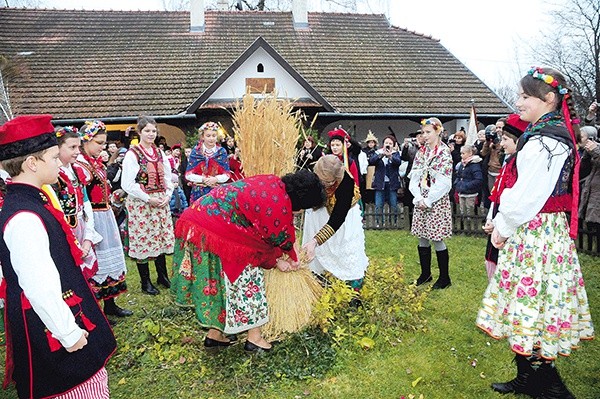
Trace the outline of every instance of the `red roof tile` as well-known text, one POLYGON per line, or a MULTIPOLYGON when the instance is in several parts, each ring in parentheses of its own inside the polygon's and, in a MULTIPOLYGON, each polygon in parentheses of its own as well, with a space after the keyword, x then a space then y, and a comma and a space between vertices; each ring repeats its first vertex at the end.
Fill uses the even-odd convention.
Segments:
POLYGON ((263 37, 299 74, 340 113, 468 114, 471 99, 475 100, 479 114, 505 114, 511 111, 496 95, 435 39, 391 26, 383 15, 308 13, 309 30, 294 31, 291 12, 207 11, 205 33, 189 33, 190 12, 51 10, 0 8, 0 53, 11 58, 21 73, 9 82, 14 114, 41 112, 50 113, 61 119, 71 118, 136 116, 142 113, 157 115, 173 115, 183 112, 259 37, 263 37))

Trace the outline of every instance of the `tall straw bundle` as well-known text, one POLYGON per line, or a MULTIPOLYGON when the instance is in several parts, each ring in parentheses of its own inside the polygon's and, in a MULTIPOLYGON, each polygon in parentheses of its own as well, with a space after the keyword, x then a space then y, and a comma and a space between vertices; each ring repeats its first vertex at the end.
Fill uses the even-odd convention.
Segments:
POLYGON ((292 333, 300 330, 311 323, 312 309, 322 294, 323 288, 315 278, 310 270, 306 265, 302 265, 297 271, 287 272, 282 272, 277 269, 267 270, 265 276, 266 293, 269 311, 269 321, 262 329, 263 336, 268 340, 277 340, 287 333, 292 333))
POLYGON ((251 176, 259 174, 274 174, 280 176, 294 171, 295 167, 294 158, 296 154, 296 146, 301 133, 303 114, 299 111, 293 111, 293 105, 289 100, 276 98, 276 94, 263 94, 262 98, 256 99, 247 92, 242 99, 242 102, 237 104, 233 113, 233 129, 236 137, 236 141, 241 151, 245 176, 251 176))
MULTIPOLYGON (((280 176, 293 172, 295 168, 296 145, 303 127, 302 121, 303 115, 300 111, 293 111, 293 103, 284 99, 278 99, 276 94, 263 94, 261 99, 256 99, 247 92, 236 106, 233 113, 233 127, 237 142, 241 152, 244 171, 247 176, 262 174, 274 174, 280 176)), ((264 337, 271 340, 279 338, 286 333, 292 333, 306 326, 310 321, 313 306, 321 295, 322 289, 312 273, 305 264, 298 271, 284 272, 274 269, 265 271, 265 284, 269 310, 270 320, 262 330, 264 337)))

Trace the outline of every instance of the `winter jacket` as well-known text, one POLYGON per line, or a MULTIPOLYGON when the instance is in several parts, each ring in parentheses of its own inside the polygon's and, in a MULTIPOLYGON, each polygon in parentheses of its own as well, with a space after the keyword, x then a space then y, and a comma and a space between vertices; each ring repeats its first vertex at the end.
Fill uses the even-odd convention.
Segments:
POLYGON ((579 207, 579 216, 587 222, 600 223, 600 145, 590 153, 586 152, 583 156, 591 158, 591 170, 588 176, 584 180, 583 188, 581 192, 579 207))
POLYGON ((481 167, 481 163, 482 159, 476 155, 467 163, 466 167, 461 161, 456 165, 455 172, 454 190, 460 195, 463 194, 467 195, 472 194, 478 194, 481 190, 483 183, 483 175, 481 167))

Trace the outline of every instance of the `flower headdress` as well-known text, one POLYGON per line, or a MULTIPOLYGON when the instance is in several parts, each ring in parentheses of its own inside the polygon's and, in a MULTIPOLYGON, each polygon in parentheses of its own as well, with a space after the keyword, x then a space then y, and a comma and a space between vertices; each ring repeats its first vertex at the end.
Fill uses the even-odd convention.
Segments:
POLYGON ((104 123, 98 120, 87 120, 81 128, 79 132, 81 137, 84 141, 88 142, 92 140, 94 136, 101 132, 103 133, 106 131, 106 127, 104 123))
POLYGON ((541 80, 552 87, 558 90, 558 91, 562 96, 568 93, 569 89, 560 85, 556 79, 556 78, 548 74, 544 73, 544 70, 540 67, 532 67, 528 72, 533 78, 541 80))
POLYGON ((220 126, 216 123, 211 121, 209 121, 200 126, 201 127, 197 130, 200 132, 204 132, 202 131, 209 130, 218 131, 220 126))
POLYGON ((66 127, 62 127, 55 131, 55 134, 58 139, 68 133, 77 133, 79 132, 77 128, 73 126, 64 126, 66 127))
POLYGON ((437 131, 441 130, 443 126, 436 120, 432 118, 427 118, 429 119, 422 119, 420 123, 423 126, 429 125, 433 126, 436 131, 437 131))

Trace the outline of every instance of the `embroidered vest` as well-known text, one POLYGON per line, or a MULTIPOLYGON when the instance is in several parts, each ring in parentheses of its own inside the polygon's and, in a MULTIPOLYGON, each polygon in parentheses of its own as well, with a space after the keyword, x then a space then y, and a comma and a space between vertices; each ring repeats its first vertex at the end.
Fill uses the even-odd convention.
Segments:
POLYGON ((47 197, 35 187, 21 184, 11 184, 8 189, 3 210, 0 214, 0 259, 5 279, 6 291, 6 311, 10 350, 7 350, 7 365, 12 365, 12 373, 7 369, 5 383, 10 382, 11 376, 16 383, 19 397, 53 397, 64 393, 88 380, 104 366, 116 348, 116 342, 111 329, 84 277, 74 259, 65 233, 61 224, 44 205, 48 202, 47 197), (18 282, 18 278, 12 266, 10 253, 4 241, 3 230, 10 218, 20 211, 28 211, 37 214, 51 237, 49 250, 60 276, 63 298, 71 309, 78 325, 89 333, 87 345, 81 349, 69 354, 47 329, 33 309, 18 282), (13 354, 12 360, 8 356, 11 350, 13 354))
POLYGON ((76 161, 76 163, 87 171, 91 178, 84 182, 86 186, 88 196, 93 210, 106 210, 110 209, 110 200, 111 188, 107 178, 106 167, 93 160, 85 159, 89 162, 76 161))
POLYGON ((515 156, 511 156, 506 162, 500 171, 498 176, 495 181, 493 188, 489 197, 490 200, 498 205, 499 205, 501 195, 504 189, 513 187, 517 179, 516 158, 515 156))
MULTIPOLYGON (((340 183, 336 183, 336 184, 329 188, 325 190, 326 192, 326 204, 325 204, 329 214, 331 214, 336 203, 335 191, 336 191, 340 183)), ((353 199, 352 197, 351 207, 355 206, 361 198, 360 189, 355 182, 354 186, 353 199)), ((344 172, 351 177, 352 177, 349 171, 344 172)))
POLYGON ((59 172, 59 177, 57 183, 53 184, 52 186, 58 198, 59 203, 65 216, 65 219, 71 228, 75 228, 78 223, 78 215, 83 209, 84 198, 82 181, 85 180, 84 176, 79 174, 80 169, 76 165, 73 169, 75 177, 72 181, 67 172, 61 168, 59 172))
POLYGON ((150 160, 142 149, 137 145, 130 148, 136 157, 140 168, 136 177, 135 181, 142 186, 146 193, 164 193, 166 190, 166 186, 164 176, 164 165, 161 151, 154 147, 153 147, 157 155, 157 160, 150 160))

